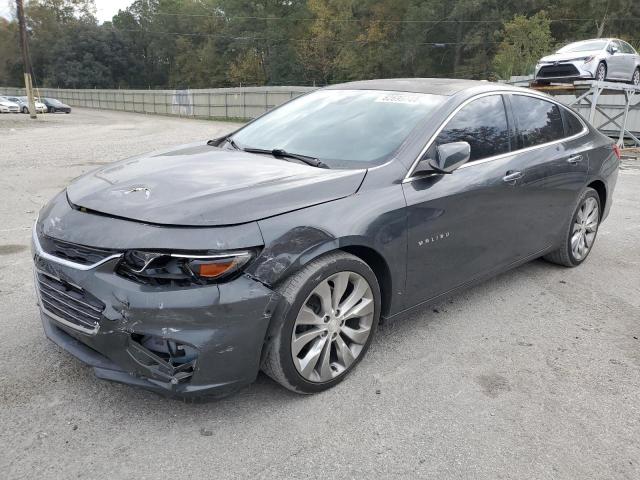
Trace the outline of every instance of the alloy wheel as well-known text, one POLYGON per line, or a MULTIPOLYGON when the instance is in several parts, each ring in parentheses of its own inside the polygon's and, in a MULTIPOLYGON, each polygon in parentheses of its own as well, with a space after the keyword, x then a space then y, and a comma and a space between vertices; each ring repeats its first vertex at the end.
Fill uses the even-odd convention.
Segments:
POLYGON ((347 371, 363 350, 372 331, 375 307, 371 286, 359 273, 343 271, 332 275, 318 284, 303 303, 295 321, 291 341, 291 352, 294 364, 299 374, 307 380, 316 383, 329 381, 347 371))
POLYGON ((606 67, 602 62, 598 67, 596 74, 596 79, 599 81, 604 81, 606 78, 606 67))
POLYGON ((586 257, 591 249, 594 242, 598 227, 599 221, 599 210, 598 203, 594 197, 587 197, 579 208, 572 228, 571 241, 571 252, 576 261, 581 261, 586 257))
POLYGON ((640 69, 636 69, 633 75, 632 80, 632 84, 636 86, 640 86, 640 69))

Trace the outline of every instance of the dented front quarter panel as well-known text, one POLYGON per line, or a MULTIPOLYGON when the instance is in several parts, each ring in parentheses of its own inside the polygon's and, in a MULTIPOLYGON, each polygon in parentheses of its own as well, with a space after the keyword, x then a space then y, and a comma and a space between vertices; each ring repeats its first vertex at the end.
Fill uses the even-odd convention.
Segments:
POLYGON ((378 168, 370 169, 357 193, 349 197, 262 220, 258 222, 265 244, 261 254, 247 269, 247 273, 268 285, 274 286, 309 262, 328 251, 350 247, 365 247, 374 251, 382 257, 389 270, 392 292, 388 314, 401 310, 404 303, 404 293, 407 249, 405 200, 399 180, 390 183, 389 178, 402 178, 403 168, 398 162, 392 162, 378 168))

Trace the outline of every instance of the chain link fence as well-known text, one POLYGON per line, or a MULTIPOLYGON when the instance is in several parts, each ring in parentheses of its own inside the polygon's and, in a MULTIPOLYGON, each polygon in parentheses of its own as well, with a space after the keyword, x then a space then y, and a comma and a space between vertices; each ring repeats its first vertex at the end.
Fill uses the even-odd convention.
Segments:
MULTIPOLYGON (((250 87, 186 90, 118 90, 39 88, 36 92, 37 96, 55 98, 73 107, 81 107, 153 114, 172 115, 187 117, 213 119, 230 119, 247 120, 257 117, 270 109, 307 92, 314 90, 314 87, 250 87)), ((0 87, 0 95, 26 96, 24 88, 0 87)))

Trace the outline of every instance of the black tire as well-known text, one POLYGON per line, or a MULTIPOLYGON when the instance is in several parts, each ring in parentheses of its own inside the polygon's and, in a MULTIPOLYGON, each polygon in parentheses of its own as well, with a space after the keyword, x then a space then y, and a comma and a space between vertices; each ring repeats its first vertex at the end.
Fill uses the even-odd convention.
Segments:
POLYGON ((598 81, 606 81, 606 79, 608 71, 607 66, 605 62, 600 62, 597 67, 595 75, 595 79, 598 81), (600 73, 601 69, 604 69, 604 75, 601 80, 600 78, 600 73))
POLYGON ((379 285, 375 274, 367 264, 356 256, 338 251, 326 254, 313 261, 283 282, 277 289, 283 298, 275 310, 261 367, 264 373, 289 390, 302 394, 313 394, 329 389, 342 381, 357 365, 365 355, 375 335, 381 309, 381 295, 379 285), (331 380, 322 383, 309 381, 302 376, 295 367, 292 357, 291 342, 293 331, 298 313, 311 293, 322 281, 339 272, 354 272, 362 276, 369 284, 373 295, 374 305, 373 323, 367 340, 358 356, 346 370, 331 380))
POLYGON ((602 212, 599 195, 594 189, 587 187, 580 196, 570 220, 564 229, 562 246, 556 250, 542 257, 549 262, 568 267, 576 267, 587 259, 592 247, 582 259, 577 259, 572 252, 571 243, 572 231, 580 209, 584 203, 589 198, 594 198, 597 203, 599 215, 598 221, 593 242, 595 242, 597 235, 597 230, 602 216, 602 212))
POLYGON ((22 108, 22 113, 24 114, 28 114, 29 112, 28 108, 26 106, 22 108))
POLYGON ((632 78, 629 83, 632 85, 639 87, 640 87, 640 67, 637 67, 632 75, 632 78))
POLYGON ((49 107, 48 109, 48 113, 56 113, 56 111, 54 107, 49 107))

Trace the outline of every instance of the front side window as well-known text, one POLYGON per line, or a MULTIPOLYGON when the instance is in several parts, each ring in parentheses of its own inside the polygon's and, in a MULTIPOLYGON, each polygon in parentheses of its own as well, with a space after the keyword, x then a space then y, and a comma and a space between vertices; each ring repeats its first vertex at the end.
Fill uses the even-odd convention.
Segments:
POLYGON ((634 54, 636 53, 634 49, 631 45, 626 42, 623 42, 623 41, 619 43, 621 43, 622 51, 625 53, 630 54, 634 54))
POLYGON ((428 119, 443 104, 447 97, 429 94, 363 90, 336 90, 326 89, 304 95, 258 119, 233 135, 234 142, 241 148, 255 148, 268 150, 282 149, 288 152, 317 158, 334 168, 365 168, 382 162, 393 154, 416 127, 428 119))
POLYGON ((560 139, 564 137, 564 127, 560 107, 553 103, 542 99, 521 95, 511 95, 512 108, 516 122, 516 126, 519 133, 519 148, 525 148, 543 144, 560 139))
POLYGON ((510 148, 510 137, 503 99, 501 95, 490 95, 473 101, 462 108, 449 122, 436 138, 435 145, 461 141, 469 142, 471 149, 471 156, 470 161, 475 161, 509 152, 510 148))

